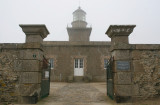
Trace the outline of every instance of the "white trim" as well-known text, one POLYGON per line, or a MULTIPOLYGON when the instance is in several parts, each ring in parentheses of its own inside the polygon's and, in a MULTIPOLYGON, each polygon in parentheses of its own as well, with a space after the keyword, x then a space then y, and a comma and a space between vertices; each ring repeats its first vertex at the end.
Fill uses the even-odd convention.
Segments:
POLYGON ((84 59, 80 58, 76 58, 75 60, 74 58, 74 76, 84 76, 84 59))

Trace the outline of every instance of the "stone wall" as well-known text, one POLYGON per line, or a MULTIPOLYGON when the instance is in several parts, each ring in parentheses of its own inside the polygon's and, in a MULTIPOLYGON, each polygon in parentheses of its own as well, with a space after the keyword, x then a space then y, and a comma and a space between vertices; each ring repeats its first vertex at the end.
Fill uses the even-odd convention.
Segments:
POLYGON ((114 77, 114 90, 115 94, 118 94, 114 97, 120 96, 121 97, 123 96, 123 98, 118 98, 117 101, 117 102, 121 102, 126 96, 128 97, 132 97, 132 99, 137 100, 147 99, 151 98, 160 97, 160 45, 142 45, 136 44, 138 45, 128 44, 129 45, 123 44, 117 44, 112 47, 114 50, 114 52, 112 52, 112 56, 114 57, 114 65, 113 69, 114 77), (129 62, 130 65, 129 70, 117 70, 118 64, 117 66, 117 61, 123 62, 123 61, 127 62, 125 61, 129 62), (124 87, 120 89, 120 85, 124 87))
POLYGON ((0 52, 0 102, 17 102, 18 100, 18 96, 19 92, 18 91, 19 77, 19 73, 15 72, 14 69, 14 60, 17 59, 18 52, 13 50, 11 51, 6 51, 0 52))
POLYGON ((132 51, 132 55, 133 69, 134 69, 133 74, 133 79, 134 97, 140 97, 144 99, 160 96, 160 45, 136 45, 135 49, 132 51))
POLYGON ((11 102, 18 103, 35 103, 36 101, 37 100, 33 101, 31 98, 33 97, 38 100, 40 98, 41 84, 40 86, 41 80, 42 63, 43 57, 43 52, 40 47, 40 44, 36 43, 29 43, 27 44, 0 44, 0 89, 0 102, 4 102, 11 103, 11 102), (36 55, 36 57, 32 56, 35 55, 36 55))
POLYGON ((45 70, 44 65, 48 66, 48 62, 44 64, 45 55, 44 55, 42 47, 42 44, 41 44, 43 40, 49 33, 45 25, 39 24, 41 25, 26 25, 22 24, 19 26, 23 29, 22 30, 26 35, 26 43, 21 44, 19 43, 20 44, 13 43, 15 44, 9 43, 11 44, 4 43, 6 44, 0 44, 0 102, 4 102, 11 103, 9 102, 20 103, 27 103, 31 104, 32 103, 36 103, 39 99, 43 97, 43 92, 44 94, 45 89, 41 89, 42 85, 41 83, 43 82, 42 74, 45 70))
POLYGON ((83 58, 84 60, 84 76, 88 76, 93 79, 91 80, 95 82, 101 81, 105 81, 106 79, 106 71, 104 68, 104 59, 108 59, 110 56, 109 47, 110 49, 110 42, 62 42, 57 42, 51 41, 53 42, 49 42, 45 41, 47 42, 43 42, 44 51, 48 58, 53 58, 54 60, 54 67, 51 71, 51 81, 67 81, 68 76, 73 76, 74 74, 74 59, 77 58, 83 58))
POLYGON ((108 29, 106 33, 111 39, 111 49, 112 53, 111 54, 114 58, 113 62, 114 62, 112 70, 113 74, 113 78, 112 78, 114 86, 113 90, 114 94, 113 96, 114 98, 117 102, 128 101, 134 101, 131 99, 146 99, 156 97, 160 97, 160 44, 129 44, 128 37, 133 31, 135 25, 111 25, 108 29))

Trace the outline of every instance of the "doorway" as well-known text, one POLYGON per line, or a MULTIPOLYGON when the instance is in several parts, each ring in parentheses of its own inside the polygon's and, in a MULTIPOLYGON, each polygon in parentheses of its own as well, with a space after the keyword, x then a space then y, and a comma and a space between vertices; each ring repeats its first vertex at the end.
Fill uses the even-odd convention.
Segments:
POLYGON ((84 60, 80 58, 76 59, 74 61, 74 76, 84 76, 84 60))

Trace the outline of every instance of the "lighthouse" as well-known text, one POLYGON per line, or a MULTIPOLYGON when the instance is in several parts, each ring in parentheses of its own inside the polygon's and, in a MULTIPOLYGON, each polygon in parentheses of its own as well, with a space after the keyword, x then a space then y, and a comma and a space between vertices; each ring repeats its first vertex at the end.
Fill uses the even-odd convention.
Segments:
POLYGON ((67 27, 67 31, 69 36, 69 41, 76 41, 74 42, 79 41, 83 41, 87 42, 85 41, 90 41, 90 36, 92 28, 91 27, 87 27, 86 16, 86 12, 79 7, 78 9, 73 12, 73 19, 72 24, 71 22, 72 27, 67 27))

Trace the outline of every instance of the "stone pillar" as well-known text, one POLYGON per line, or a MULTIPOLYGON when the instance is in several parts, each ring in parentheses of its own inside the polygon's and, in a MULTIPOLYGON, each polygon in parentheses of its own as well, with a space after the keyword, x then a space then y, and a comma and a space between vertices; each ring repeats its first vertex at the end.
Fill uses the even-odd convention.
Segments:
POLYGON ((41 43, 43 40, 49 33, 45 25, 20 25, 20 26, 25 34, 26 34, 26 43, 23 44, 20 51, 19 56, 20 59, 18 59, 15 61, 15 65, 14 69, 19 72, 20 76, 19 85, 19 98, 18 103, 36 103, 36 102, 40 97, 41 87, 42 73, 42 69, 44 53, 42 48, 41 43))
POLYGON ((37 42, 38 42, 42 43, 44 38, 47 37, 48 33, 49 35, 49 32, 46 27, 45 25, 25 25, 21 24, 20 26, 25 34, 26 34, 26 43, 37 42))
POLYGON ((114 87, 114 94, 115 100, 118 102, 122 102, 131 99, 132 95, 132 70, 133 72, 131 56, 130 51, 132 48, 131 44, 130 46, 129 44, 128 37, 132 32, 135 26, 136 25, 111 25, 108 29, 106 33, 111 39, 111 54, 114 58, 113 76, 114 83, 113 81, 114 87))

